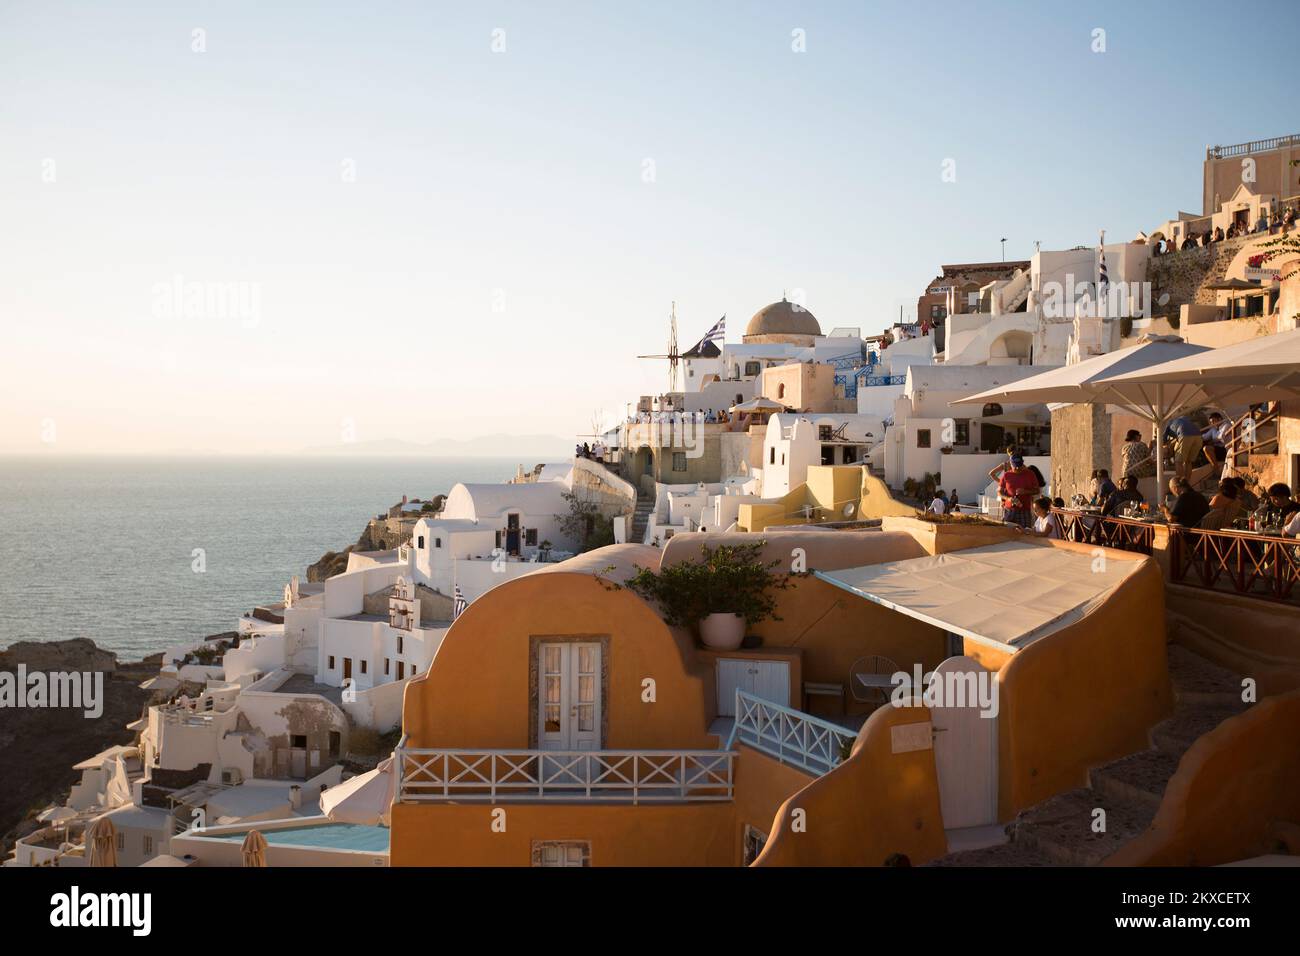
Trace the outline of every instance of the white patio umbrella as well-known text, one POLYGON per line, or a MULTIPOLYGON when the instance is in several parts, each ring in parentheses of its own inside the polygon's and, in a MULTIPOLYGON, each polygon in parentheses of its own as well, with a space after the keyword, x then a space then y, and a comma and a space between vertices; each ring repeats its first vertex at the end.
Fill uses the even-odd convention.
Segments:
POLYGON ((950 403, 956 405, 998 402, 1059 404, 1101 404, 1119 407, 1151 422, 1156 442, 1156 487, 1161 490, 1164 485, 1161 437, 1167 422, 1185 409, 1208 403, 1206 393, 1195 383, 1176 383, 1150 385, 1143 382, 1116 382, 1117 377, 1139 372, 1150 367, 1212 351, 1204 347, 1189 344, 1174 336, 1151 336, 1136 345, 1097 356, 1075 364, 1061 367, 950 403))
POLYGON ((1210 400, 1223 404, 1245 405, 1300 397, 1300 329, 1250 339, 1233 345, 1204 351, 1143 368, 1114 375, 1109 383, 1125 390, 1140 387, 1196 387, 1210 400))
POLYGON ((763 396, 759 396, 731 407, 733 411, 745 413, 750 412, 778 412, 783 411, 788 407, 778 401, 763 396))
POLYGON ((374 770, 353 777, 323 792, 320 797, 321 812, 332 821, 365 825, 388 824, 389 813, 395 792, 394 758, 390 757, 379 764, 374 770))

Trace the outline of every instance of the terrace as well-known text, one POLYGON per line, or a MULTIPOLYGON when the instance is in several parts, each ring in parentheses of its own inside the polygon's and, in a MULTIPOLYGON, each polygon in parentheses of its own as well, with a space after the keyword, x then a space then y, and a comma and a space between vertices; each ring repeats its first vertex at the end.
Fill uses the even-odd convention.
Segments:
POLYGON ((1274 532, 1227 529, 1211 530, 1170 525, 1158 519, 1142 519, 1102 516, 1095 512, 1071 509, 1052 509, 1063 539, 1154 556, 1161 565, 1169 583, 1227 593, 1294 606, 1300 604, 1300 542, 1274 532))

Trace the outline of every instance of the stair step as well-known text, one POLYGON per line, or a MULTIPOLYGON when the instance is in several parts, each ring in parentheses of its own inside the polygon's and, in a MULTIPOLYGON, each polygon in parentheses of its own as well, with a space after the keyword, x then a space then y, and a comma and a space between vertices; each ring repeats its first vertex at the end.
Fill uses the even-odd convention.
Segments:
POLYGON ((1083 788, 1057 795, 1022 813, 1012 825, 1013 842, 1034 848, 1063 865, 1095 866, 1148 828, 1155 814, 1155 808, 1146 802, 1118 800, 1091 788, 1083 788), (1104 832, 1093 832, 1094 812, 1098 807, 1106 811, 1104 832))
POLYGON ((931 867, 1052 867, 1061 865, 1057 860, 1037 848, 1014 842, 995 846, 952 853, 924 865, 931 867))
POLYGON ((1239 704, 1235 706, 1179 705, 1173 715, 1152 729, 1151 738, 1155 747, 1170 754, 1181 756, 1197 739, 1215 728, 1224 721, 1245 711, 1247 705, 1239 704))
POLYGON ((1179 704, 1204 704, 1245 707, 1241 700, 1242 684, 1239 676, 1180 645, 1170 644, 1167 649, 1169 674, 1179 704))
POLYGON ((1153 810, 1158 808, 1170 779, 1176 771, 1181 757, 1161 750, 1150 750, 1127 756, 1090 772, 1089 781, 1092 788, 1114 801, 1129 801, 1147 803, 1153 810))

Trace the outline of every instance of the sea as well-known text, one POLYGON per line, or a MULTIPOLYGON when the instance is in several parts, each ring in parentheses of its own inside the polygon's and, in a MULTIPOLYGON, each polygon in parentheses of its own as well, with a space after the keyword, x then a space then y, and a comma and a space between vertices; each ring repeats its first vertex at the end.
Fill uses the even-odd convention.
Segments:
POLYGON ((125 660, 136 660, 175 644, 235 628, 240 615, 257 604, 281 599, 284 585, 329 550, 339 551, 356 542, 367 522, 407 496, 427 500, 461 482, 506 481, 515 475, 519 461, 501 458, 443 458, 231 457, 193 458, 0 456, 0 648, 20 640, 51 641, 86 636, 125 660))

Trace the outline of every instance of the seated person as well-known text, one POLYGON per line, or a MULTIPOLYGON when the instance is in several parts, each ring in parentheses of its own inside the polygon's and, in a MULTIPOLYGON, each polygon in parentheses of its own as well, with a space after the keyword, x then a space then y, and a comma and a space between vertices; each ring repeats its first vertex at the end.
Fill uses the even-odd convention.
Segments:
POLYGON ((1224 480, 1219 483, 1218 491, 1209 501, 1210 509, 1201 520, 1199 527, 1214 530, 1225 528, 1231 528, 1234 521, 1241 513, 1241 504, 1237 496, 1237 486, 1232 480, 1224 480))
POLYGON ((1057 523, 1051 512, 1052 500, 1044 496, 1036 498, 1032 503, 1031 508, 1033 516, 1033 526, 1022 528, 1023 533, 1050 539, 1059 539, 1060 535, 1057 523))
POLYGON ((1242 507, 1243 513, 1252 513, 1257 510, 1260 504, 1260 499, 1246 484, 1245 480, 1239 476, 1234 476, 1229 479, 1236 485, 1238 499, 1242 507))
POLYGON ((1092 504, 1097 505, 1103 505, 1108 498, 1117 490, 1116 486, 1110 477, 1107 469, 1100 469, 1096 472, 1097 490, 1092 504))
POLYGON ((1285 483, 1279 482, 1269 486, 1267 491, 1268 499, 1265 503, 1267 508, 1269 525, 1275 525, 1280 527, 1288 525, 1295 514, 1300 511, 1300 504, 1291 499, 1291 488, 1285 483))
POLYGON ((1162 505, 1162 511, 1166 519, 1171 523, 1194 528, 1199 526, 1201 520, 1210 509, 1209 503, 1203 495, 1192 487, 1186 478, 1175 478, 1169 480, 1169 491, 1176 496, 1173 506, 1162 505))
POLYGON ((1102 512, 1103 516, 1122 515, 1125 505, 1129 503, 1142 503, 1145 499, 1138 489, 1138 481, 1135 475, 1127 475, 1121 481, 1121 487, 1110 494, 1105 501, 1102 512))

